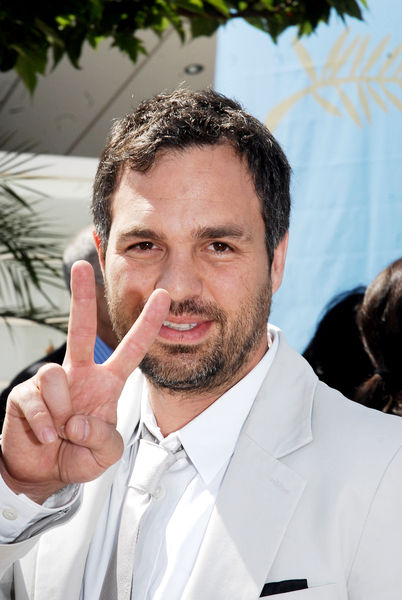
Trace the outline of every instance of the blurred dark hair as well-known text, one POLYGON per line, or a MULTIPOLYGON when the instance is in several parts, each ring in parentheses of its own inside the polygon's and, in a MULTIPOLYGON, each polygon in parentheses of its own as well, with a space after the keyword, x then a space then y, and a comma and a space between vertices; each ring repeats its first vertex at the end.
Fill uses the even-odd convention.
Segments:
POLYGON ((142 102, 133 113, 115 122, 100 160, 95 180, 92 204, 95 228, 101 240, 102 248, 106 251, 111 223, 111 198, 116 188, 121 170, 126 165, 136 171, 145 172, 152 167, 160 152, 167 150, 181 151, 190 147, 200 147, 226 143, 232 147, 239 157, 245 160, 254 183, 256 193, 261 201, 261 209, 266 231, 265 237, 268 256, 271 263, 274 250, 289 228, 290 196, 290 166, 279 144, 264 124, 249 114, 236 102, 211 89, 197 91, 181 88, 169 93, 162 93, 142 102))
POLYGON ((356 312, 363 299, 365 287, 357 287, 352 290, 344 292, 334 297, 327 305, 324 310, 324 315, 319 322, 313 337, 304 351, 303 355, 310 364, 320 379, 330 386, 342 392, 347 397, 353 400, 357 388, 370 374, 372 370, 371 363, 362 343, 356 321, 356 312))
POLYGON ((391 264, 378 275, 366 290, 363 301, 357 313, 357 321, 364 345, 372 363, 374 374, 359 387, 356 398, 358 402, 385 412, 390 412, 401 415, 402 411, 402 257, 391 264))
POLYGON ((102 286, 104 285, 103 275, 102 273, 97 251, 92 232, 93 232, 93 226, 89 225, 78 232, 74 238, 69 242, 64 251, 63 256, 63 273, 66 286, 70 292, 70 288, 71 270, 74 263, 79 260, 85 260, 91 264, 94 270, 96 284, 102 286))

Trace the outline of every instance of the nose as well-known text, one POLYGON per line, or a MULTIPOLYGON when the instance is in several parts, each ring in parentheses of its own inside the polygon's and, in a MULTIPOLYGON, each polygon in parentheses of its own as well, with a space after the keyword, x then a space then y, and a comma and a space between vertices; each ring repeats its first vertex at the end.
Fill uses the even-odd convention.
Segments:
POLYGON ((166 289, 171 297, 172 301, 180 301, 198 296, 201 296, 203 287, 201 275, 197 266, 195 258, 189 253, 180 250, 170 253, 161 267, 161 271, 156 283, 155 287, 166 289))

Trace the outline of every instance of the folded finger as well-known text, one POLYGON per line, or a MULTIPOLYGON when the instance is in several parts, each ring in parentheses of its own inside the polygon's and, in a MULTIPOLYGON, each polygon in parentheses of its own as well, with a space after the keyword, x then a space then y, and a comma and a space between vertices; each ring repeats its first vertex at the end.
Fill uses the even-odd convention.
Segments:
POLYGON ((46 444, 52 443, 58 438, 56 427, 48 408, 33 378, 18 385, 10 392, 7 403, 6 415, 3 429, 5 437, 7 437, 8 428, 12 421, 14 427, 28 431, 30 430, 35 438, 41 443, 46 444), (14 425, 19 422, 19 425, 14 425))
POLYGON ((58 434, 63 437, 63 429, 66 422, 73 412, 71 397, 66 372, 59 364, 49 364, 41 367, 35 377, 36 384, 38 388, 58 434))

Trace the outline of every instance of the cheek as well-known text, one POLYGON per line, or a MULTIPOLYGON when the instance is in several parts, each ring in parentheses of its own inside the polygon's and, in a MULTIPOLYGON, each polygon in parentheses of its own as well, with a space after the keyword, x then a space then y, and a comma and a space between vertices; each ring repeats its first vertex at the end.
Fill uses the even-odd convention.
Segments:
POLYGON ((210 290, 213 286, 213 293, 216 299, 228 305, 238 306, 242 299, 250 297, 251 298, 263 287, 268 283, 268 265, 251 263, 244 266, 230 269, 226 272, 222 271, 210 281, 210 290))
POLYGON ((127 306, 130 310, 139 305, 143 305, 153 290, 152 284, 142 273, 132 269, 128 263, 119 257, 117 259, 106 263, 105 275, 110 298, 114 303, 123 306, 127 306))

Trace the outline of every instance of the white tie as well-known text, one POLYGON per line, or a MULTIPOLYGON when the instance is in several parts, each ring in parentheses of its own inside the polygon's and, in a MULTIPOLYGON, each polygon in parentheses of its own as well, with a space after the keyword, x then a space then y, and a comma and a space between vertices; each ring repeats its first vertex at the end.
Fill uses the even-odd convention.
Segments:
POLYGON ((135 551, 142 520, 157 490, 162 476, 184 451, 178 452, 182 447, 178 439, 176 448, 173 452, 160 445, 143 438, 140 441, 123 507, 118 537, 117 546, 111 558, 99 600, 131 600, 132 588, 133 569, 135 558, 135 551))

